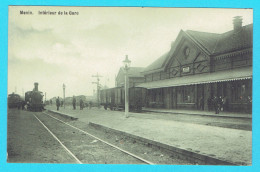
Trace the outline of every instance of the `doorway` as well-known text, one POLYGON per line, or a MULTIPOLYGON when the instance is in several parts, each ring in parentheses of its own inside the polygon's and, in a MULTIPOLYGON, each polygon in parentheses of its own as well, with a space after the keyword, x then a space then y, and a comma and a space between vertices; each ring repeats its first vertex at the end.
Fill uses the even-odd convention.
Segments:
POLYGON ((197 102, 196 100, 197 104, 196 102, 197 106, 197 110, 204 110, 205 101, 204 94, 204 85, 203 84, 199 84, 198 86, 197 84, 197 102))

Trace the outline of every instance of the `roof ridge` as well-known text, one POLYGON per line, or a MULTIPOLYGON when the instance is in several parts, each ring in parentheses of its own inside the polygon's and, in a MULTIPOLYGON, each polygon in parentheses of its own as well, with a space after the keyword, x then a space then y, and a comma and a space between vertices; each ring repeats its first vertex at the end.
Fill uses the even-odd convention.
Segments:
POLYGON ((218 43, 220 39, 220 37, 218 37, 213 50, 212 53, 213 54, 214 54, 217 47, 218 43))
POLYGON ((211 54, 209 50, 201 43, 195 38, 191 35, 188 33, 186 32, 188 31, 185 32, 188 37, 197 44, 209 54, 211 54))
POLYGON ((233 50, 232 51, 236 50, 240 48, 245 48, 249 45, 252 45, 250 44, 251 36, 248 34, 252 33, 253 28, 252 30, 253 23, 249 24, 248 24, 241 27, 242 28, 234 32, 234 29, 231 30, 221 34, 217 41, 217 43, 215 46, 213 53, 215 55, 222 53, 229 51, 233 50), (246 39, 245 37, 246 35, 246 39))
MULTIPOLYGON (((220 35, 227 34, 234 31, 233 29, 228 31, 227 31, 220 34, 220 35)), ((251 27, 249 26, 254 24, 252 23, 250 24, 249 24, 242 26, 242 29, 244 29, 248 27, 251 27)))
POLYGON ((144 67, 129 67, 132 68, 146 68, 144 67))
POLYGON ((169 55, 170 50, 168 51, 165 53, 164 53, 158 58, 150 64, 144 68, 143 72, 145 73, 150 71, 162 69, 164 65, 166 60, 169 55), (159 65, 157 65, 155 64, 159 63, 159 65), (162 61, 163 59, 163 63, 162 61))
POLYGON ((220 35, 220 33, 207 32, 194 30, 186 30, 186 32, 197 32, 202 33, 211 34, 220 35))

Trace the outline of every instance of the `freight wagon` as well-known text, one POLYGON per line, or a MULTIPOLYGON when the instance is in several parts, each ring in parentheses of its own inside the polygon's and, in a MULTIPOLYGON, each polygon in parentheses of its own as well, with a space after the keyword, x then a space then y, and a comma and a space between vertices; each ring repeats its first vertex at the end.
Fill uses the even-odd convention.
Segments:
MULTIPOLYGON (((104 107, 104 109, 110 108, 110 110, 121 110, 125 109, 125 91, 124 87, 116 87, 114 88, 104 89, 100 91, 100 95, 101 105, 105 106, 104 107)), ((132 111, 136 111, 140 112, 145 105, 146 103, 146 90, 145 88, 137 87, 132 87, 130 88, 129 89, 129 110, 132 111)))

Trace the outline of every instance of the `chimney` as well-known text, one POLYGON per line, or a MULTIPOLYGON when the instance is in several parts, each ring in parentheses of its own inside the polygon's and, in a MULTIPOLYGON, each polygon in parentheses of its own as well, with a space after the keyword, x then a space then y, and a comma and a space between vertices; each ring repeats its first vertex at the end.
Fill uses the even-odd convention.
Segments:
POLYGON ((36 81, 34 84, 34 91, 38 91, 38 83, 36 81))
POLYGON ((234 16, 233 23, 234 31, 239 31, 242 27, 242 17, 240 16, 236 16, 235 18, 234 16))

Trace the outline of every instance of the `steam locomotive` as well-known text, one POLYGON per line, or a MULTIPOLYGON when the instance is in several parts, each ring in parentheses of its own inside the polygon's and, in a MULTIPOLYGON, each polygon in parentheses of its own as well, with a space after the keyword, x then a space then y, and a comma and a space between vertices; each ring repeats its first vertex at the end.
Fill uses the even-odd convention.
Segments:
POLYGON ((34 89, 31 91, 27 91, 25 94, 25 101, 27 106, 27 110, 32 111, 43 111, 44 109, 43 97, 43 93, 39 91, 38 90, 38 83, 34 83, 34 89))
MULTIPOLYGON (((124 87, 116 87, 114 88, 104 89, 100 91, 100 95, 101 105, 105 106, 104 107, 104 109, 110 108, 112 110, 118 110, 125 109, 125 94, 124 87)), ((137 87, 132 87, 130 88, 129 89, 129 110, 131 111, 135 111, 140 112, 145 105, 146 103, 146 90, 145 88, 137 87)))

